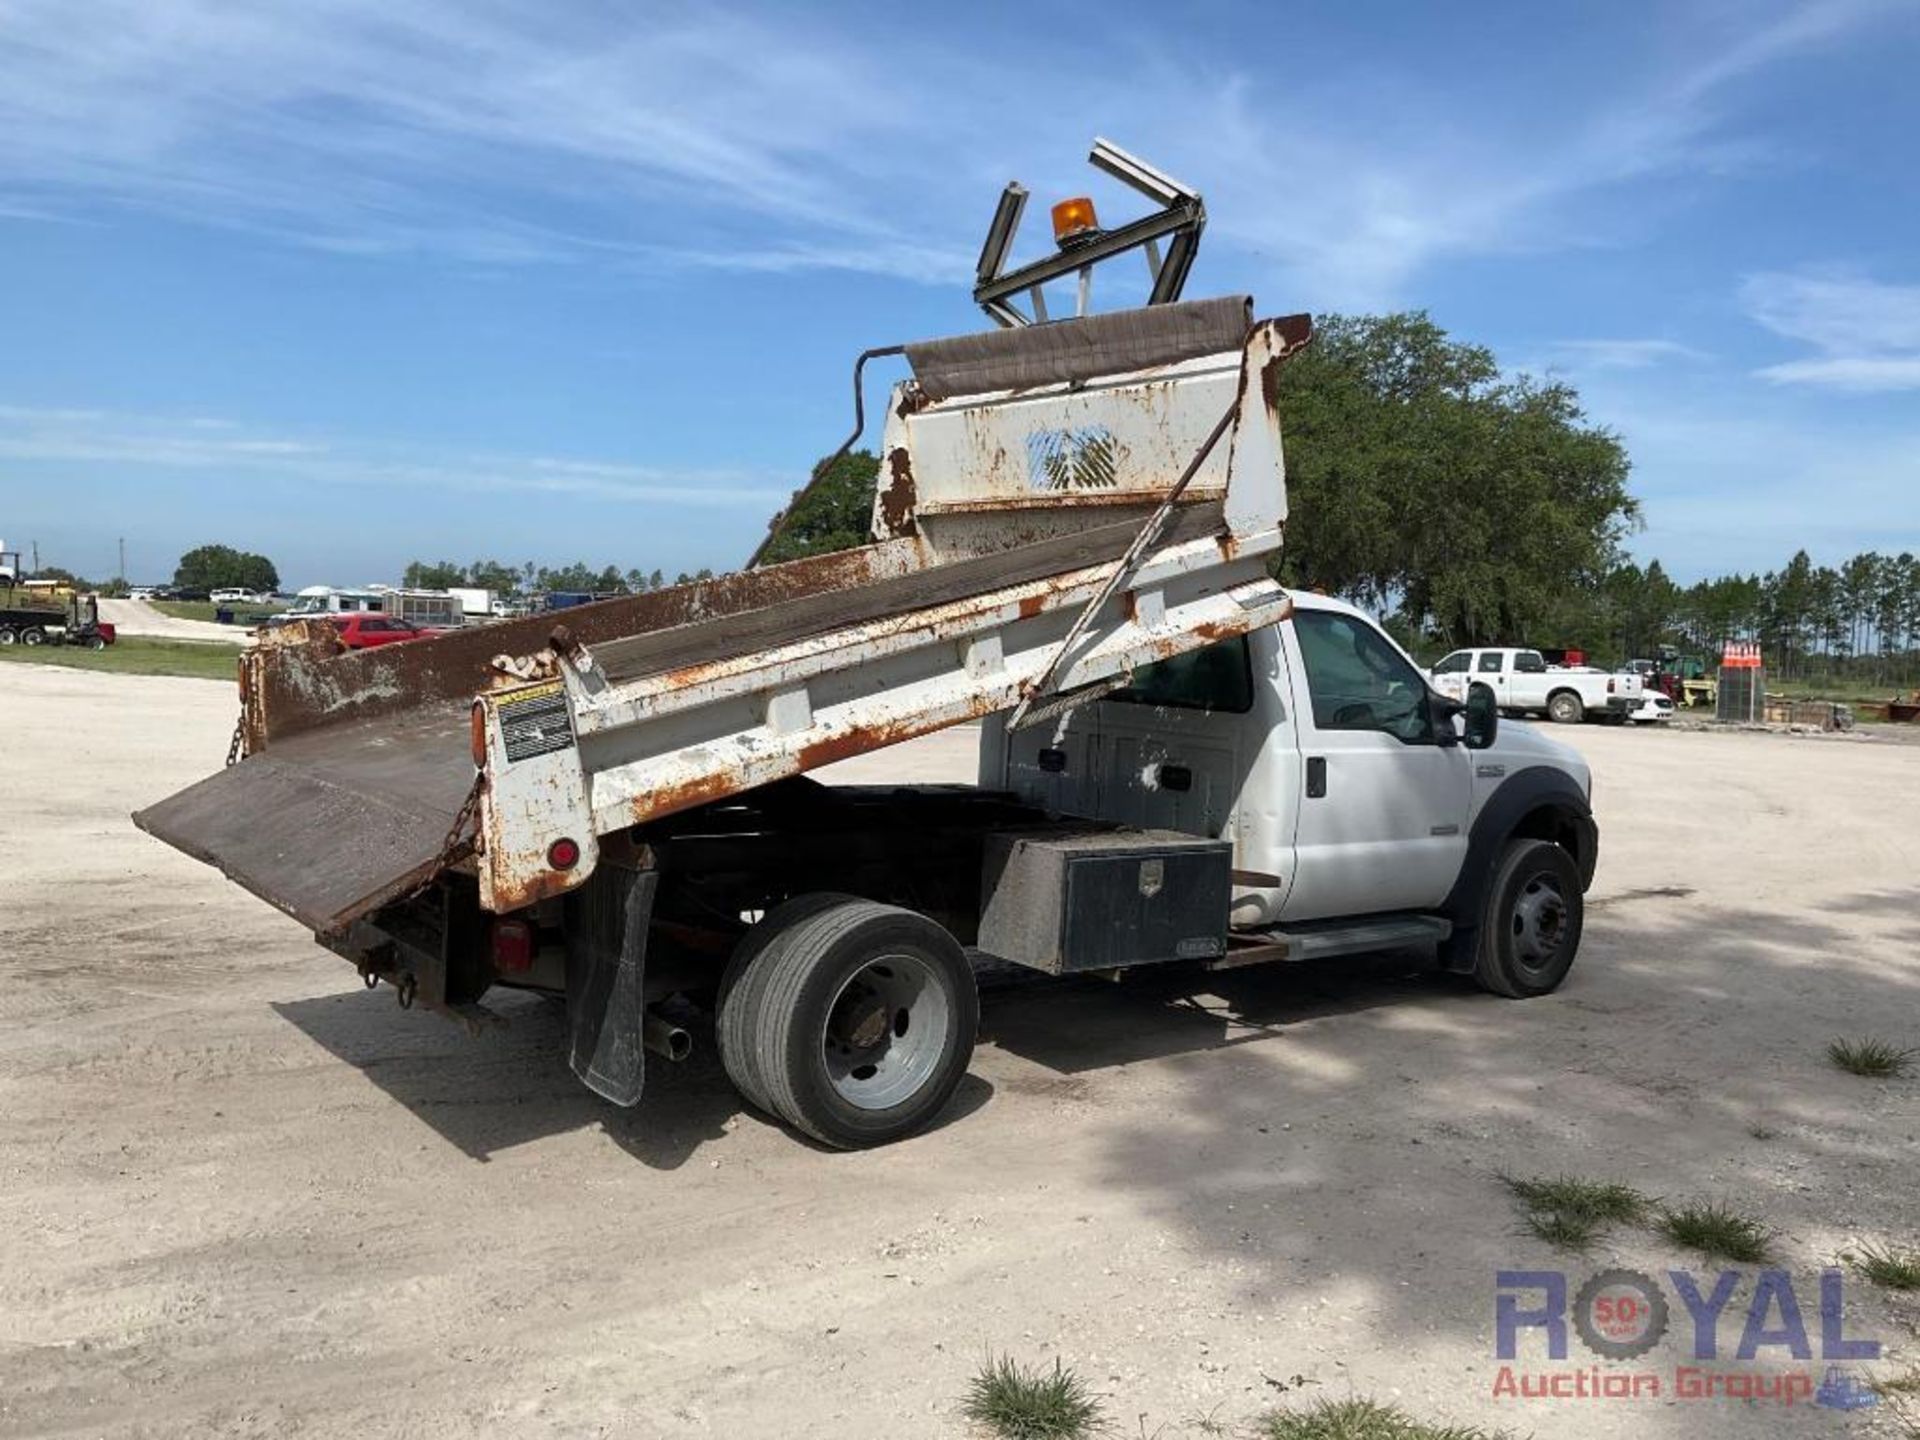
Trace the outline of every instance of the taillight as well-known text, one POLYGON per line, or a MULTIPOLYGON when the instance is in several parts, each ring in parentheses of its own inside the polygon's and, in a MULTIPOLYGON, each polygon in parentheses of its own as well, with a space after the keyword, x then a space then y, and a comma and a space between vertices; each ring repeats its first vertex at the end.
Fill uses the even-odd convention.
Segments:
POLYGON ((551 843, 546 856, 550 867, 557 870, 568 870, 577 865, 581 857, 581 851, 578 842, 570 838, 561 838, 551 843))
POLYGON ((491 949, 493 966, 497 973, 523 973, 531 969, 535 950, 533 928, 527 921, 505 918, 494 919, 491 929, 491 949))
POLYGON ((472 760, 477 769, 485 769, 487 761, 487 710, 484 702, 476 701, 472 707, 470 717, 470 748, 472 760))
POLYGON ((1616 681, 1610 676, 1607 683, 1607 693, 1612 694, 1616 693, 1616 681))

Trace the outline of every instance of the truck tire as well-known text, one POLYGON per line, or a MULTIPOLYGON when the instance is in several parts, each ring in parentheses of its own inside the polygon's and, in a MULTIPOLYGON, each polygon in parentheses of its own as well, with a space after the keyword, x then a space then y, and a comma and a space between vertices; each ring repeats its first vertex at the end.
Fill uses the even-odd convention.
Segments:
POLYGON ((15 644, 17 639, 16 633, 12 628, 0 626, 0 646, 9 646, 15 644))
POLYGON ((1488 889, 1487 907, 1478 930, 1474 977, 1483 988, 1509 998, 1530 998, 1549 993, 1561 984, 1574 962, 1582 934, 1584 905, 1580 873, 1572 856, 1564 848, 1543 839, 1510 839, 1502 850, 1488 889))
POLYGON ((38 627, 28 627, 19 632, 19 640, 21 644, 28 646, 37 646, 45 643, 46 637, 44 630, 38 627))
POLYGON ((1579 723, 1584 719, 1585 711, 1582 699, 1576 692, 1569 690, 1559 690, 1549 696, 1547 710, 1550 719, 1559 723, 1579 723))
POLYGON ((972 969, 962 949, 942 927, 913 911, 862 900, 842 900, 780 930, 749 965, 742 994, 756 1011, 754 1033, 757 1069, 772 1109, 796 1128, 825 1145, 843 1149, 868 1148, 921 1131, 945 1106, 968 1068, 978 1024, 978 1001, 972 969), (765 967, 764 989, 755 987, 750 972, 765 967))
POLYGON ((715 1011, 716 1044, 727 1076, 741 1096, 761 1112, 774 1113, 759 1071, 755 1042, 759 997, 771 968, 755 963, 768 944, 788 929, 822 910, 857 899, 851 895, 823 892, 793 898, 767 912, 739 941, 721 977, 715 1011))

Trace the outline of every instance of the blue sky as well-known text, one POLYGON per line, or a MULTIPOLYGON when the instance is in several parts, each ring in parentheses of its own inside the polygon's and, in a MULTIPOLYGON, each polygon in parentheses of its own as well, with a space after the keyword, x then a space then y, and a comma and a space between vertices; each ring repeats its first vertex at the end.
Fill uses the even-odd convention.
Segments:
MULTIPOLYGON (((846 430, 850 358, 866 346, 982 327, 968 294, 972 260, 1001 184, 1017 176, 1043 201, 1090 191, 1114 220, 1137 204, 1083 164, 1090 138, 1103 133, 1202 189, 1212 218, 1188 295, 1251 290, 1265 313, 1419 307, 1516 367, 1563 374, 1628 442, 1648 524, 1634 546, 1682 577, 1775 565, 1799 545, 1830 562, 1863 547, 1920 550, 1920 6, 1912 0, 1674 0, 1651 6, 1587 3, 772 7, 334 0, 239 5, 172 0, 0 0, 0 537, 86 574, 110 574, 123 535, 133 580, 165 578, 183 548, 212 539, 268 553, 291 583, 388 579, 412 556, 726 569, 750 552, 770 511, 846 430)), ((1042 243, 1036 204, 1021 255, 1042 243)))

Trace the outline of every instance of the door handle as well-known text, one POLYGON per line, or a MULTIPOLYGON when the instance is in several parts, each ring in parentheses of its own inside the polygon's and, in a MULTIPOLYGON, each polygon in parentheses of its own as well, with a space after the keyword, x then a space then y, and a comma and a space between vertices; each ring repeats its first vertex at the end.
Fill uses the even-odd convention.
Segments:
POLYGON ((1327 792, 1326 758, 1322 757, 1308 757, 1306 763, 1306 794, 1308 798, 1323 798, 1327 792))

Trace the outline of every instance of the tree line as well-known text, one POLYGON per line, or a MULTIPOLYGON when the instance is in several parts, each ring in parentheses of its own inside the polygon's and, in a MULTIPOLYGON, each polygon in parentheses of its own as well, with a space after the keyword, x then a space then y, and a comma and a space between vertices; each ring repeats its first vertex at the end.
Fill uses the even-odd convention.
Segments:
POLYGON ((597 570, 581 560, 561 567, 541 566, 530 560, 518 566, 484 558, 464 565, 449 560, 409 562, 402 581, 404 588, 438 590, 472 587, 507 595, 558 592, 587 592, 599 594, 641 593, 712 577, 711 569, 677 573, 670 582, 662 570, 625 569, 609 564, 597 570))
MULTIPOLYGON (((172 585, 185 589, 240 588, 255 592, 274 593, 280 582, 276 566, 266 556, 217 543, 198 546, 183 554, 173 572, 172 585)), ((125 595, 130 583, 122 575, 96 581, 58 565, 48 564, 22 575, 21 579, 54 580, 81 591, 96 591, 110 595, 125 595)))
POLYGON ((1816 565, 1803 548, 1777 570, 1717 577, 1683 587, 1670 580, 1658 562, 1617 567, 1592 600, 1592 625, 1604 633, 1615 654, 1650 655, 1662 642, 1711 659, 1729 640, 1758 641, 1770 675, 1788 679, 1851 680, 1864 683, 1911 685, 1920 674, 1920 559, 1911 553, 1861 552, 1838 566, 1816 565))

